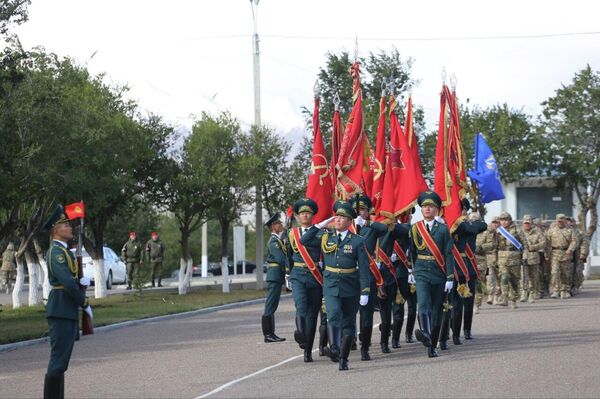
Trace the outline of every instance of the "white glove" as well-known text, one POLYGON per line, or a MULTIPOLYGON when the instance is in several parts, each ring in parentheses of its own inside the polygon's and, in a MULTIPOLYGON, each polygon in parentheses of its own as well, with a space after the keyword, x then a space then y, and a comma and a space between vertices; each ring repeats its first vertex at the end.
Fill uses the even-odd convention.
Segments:
POLYGON ((319 261, 318 264, 321 269, 323 269, 323 262, 321 261, 319 261))
POLYGON ((444 291, 448 293, 450 293, 452 291, 453 285, 453 281, 448 281, 445 283, 445 287, 444 291))
POLYGON ((322 229, 327 227, 330 223, 334 221, 335 217, 336 216, 333 216, 315 225, 318 229, 322 229))
POLYGON ((379 270, 381 269, 382 263, 380 262, 376 262, 376 264, 379 270))
POLYGON ((391 262, 396 262, 398 259, 398 255, 397 257, 396 253, 392 253, 392 254, 390 258, 391 262))
POLYGON ((90 305, 89 305, 83 310, 89 315, 90 319, 93 319, 93 314, 92 309, 90 305))
POLYGON ((291 290, 291 282, 289 278, 289 276, 285 276, 285 285, 287 289, 291 290))
POLYGON ((364 220, 360 215, 355 219, 355 223, 360 226, 363 227, 366 222, 365 218, 364 220))
POLYGON ((408 283, 411 284, 415 284, 416 282, 413 274, 411 272, 408 277, 408 283))
POLYGON ((90 286, 91 282, 90 278, 83 276, 85 277, 81 277, 79 281, 79 284, 86 287, 90 286))
POLYGON ((360 306, 366 306, 368 304, 369 296, 370 295, 361 295, 360 298, 360 306))

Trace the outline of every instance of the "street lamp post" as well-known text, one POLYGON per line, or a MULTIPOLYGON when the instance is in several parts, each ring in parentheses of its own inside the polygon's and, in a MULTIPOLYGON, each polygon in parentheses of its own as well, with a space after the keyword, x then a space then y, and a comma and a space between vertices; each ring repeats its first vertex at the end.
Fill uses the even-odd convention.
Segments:
MULTIPOLYGON (((257 129, 261 126, 260 86, 259 38, 257 31, 257 7, 260 0, 250 0, 253 22, 253 34, 252 38, 253 46, 253 65, 254 87, 254 124, 257 129)), ((263 278, 263 268, 262 270, 263 260, 262 207, 262 194, 260 185, 258 183, 255 188, 256 200, 256 254, 256 290, 262 290, 264 285, 263 278)))

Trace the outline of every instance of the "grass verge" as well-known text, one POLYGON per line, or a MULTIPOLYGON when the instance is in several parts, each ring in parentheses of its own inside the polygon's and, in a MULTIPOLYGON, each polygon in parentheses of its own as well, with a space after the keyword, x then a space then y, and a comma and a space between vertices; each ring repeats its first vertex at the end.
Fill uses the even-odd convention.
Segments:
MULTIPOLYGON (((180 295, 175 291, 166 291, 154 292, 145 290, 141 296, 134 294, 119 294, 111 295, 106 298, 90 300, 94 315, 94 326, 98 327, 115 323, 177 313, 264 297, 265 291, 247 290, 233 290, 228 294, 211 290, 202 290, 192 291, 185 295, 180 295)), ((30 307, 24 307, 17 309, 9 309, 5 308, 0 313, 0 344, 4 344, 48 336, 48 328, 45 316, 45 308, 41 305, 30 307)))

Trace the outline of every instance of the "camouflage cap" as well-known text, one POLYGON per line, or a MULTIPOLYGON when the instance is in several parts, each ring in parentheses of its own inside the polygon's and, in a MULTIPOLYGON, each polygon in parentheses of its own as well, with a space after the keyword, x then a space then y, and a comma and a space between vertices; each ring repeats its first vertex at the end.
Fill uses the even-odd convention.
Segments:
POLYGON ((524 215, 523 220, 523 224, 528 223, 526 224, 531 224, 533 221, 533 219, 531 215, 524 215))
POLYGON ((564 220, 566 219, 566 215, 563 213, 559 213, 557 214, 556 215, 556 220, 560 220, 560 219, 564 220))
POLYGON ((507 212, 502 212, 498 217, 499 220, 512 220, 512 216, 507 212))

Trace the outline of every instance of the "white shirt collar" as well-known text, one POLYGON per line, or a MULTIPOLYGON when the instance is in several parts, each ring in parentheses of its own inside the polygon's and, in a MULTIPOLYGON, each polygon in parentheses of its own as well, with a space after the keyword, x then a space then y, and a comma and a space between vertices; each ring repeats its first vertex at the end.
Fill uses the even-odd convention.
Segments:
POLYGON ((341 240, 344 240, 347 234, 348 234, 348 230, 346 230, 342 232, 336 231, 336 235, 341 235, 341 240))
POLYGON ((430 220, 432 221, 428 221, 424 220, 425 223, 429 228, 431 230, 434 224, 435 220, 435 219, 430 220))
POLYGON ((63 245, 67 250, 68 248, 68 246, 66 242, 60 240, 54 239, 54 241, 59 243, 63 245))

